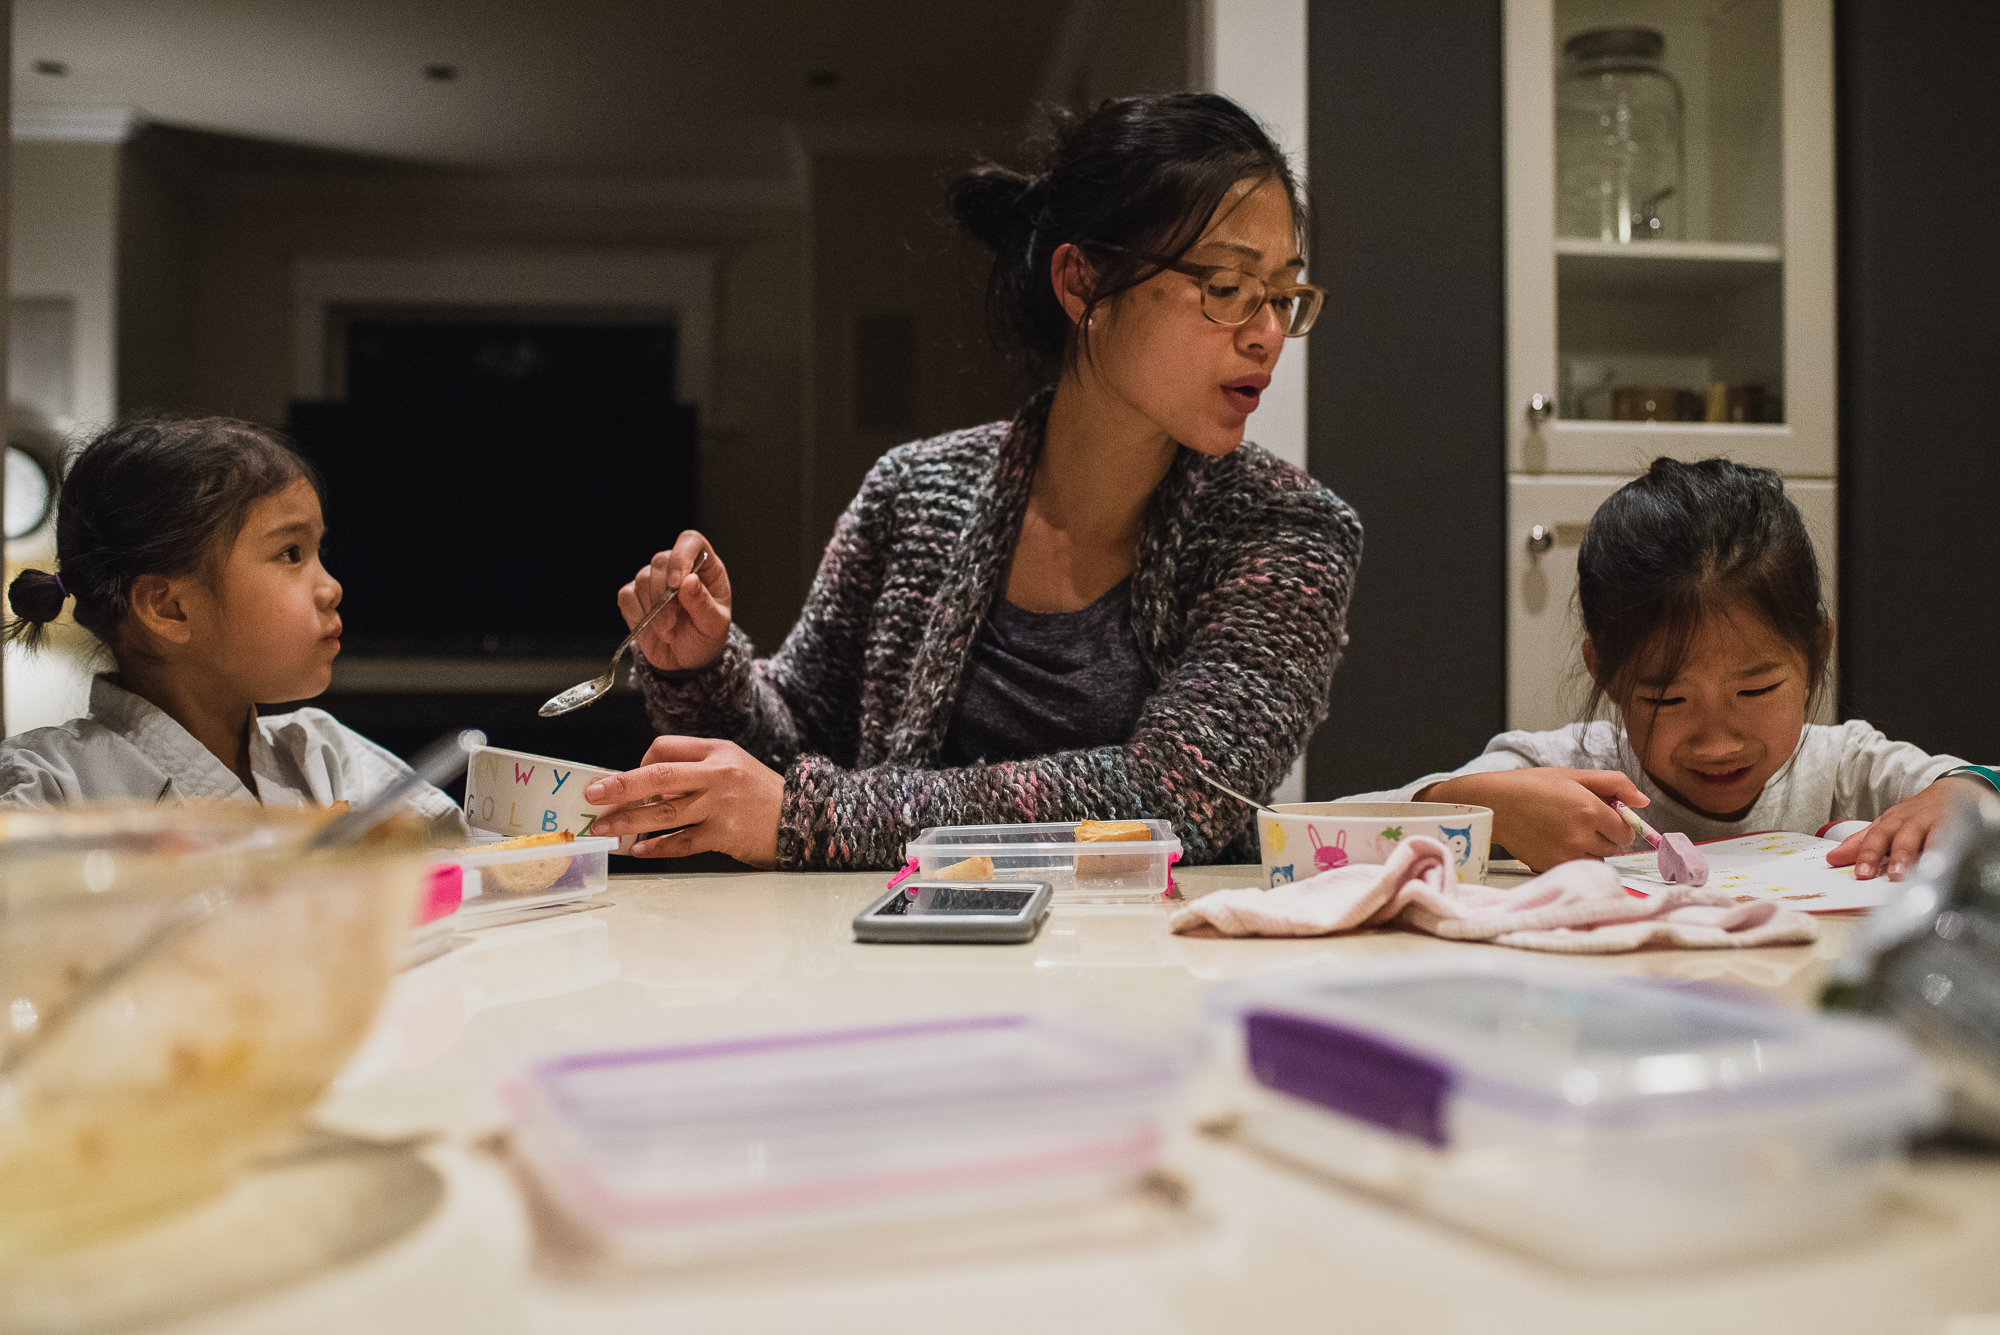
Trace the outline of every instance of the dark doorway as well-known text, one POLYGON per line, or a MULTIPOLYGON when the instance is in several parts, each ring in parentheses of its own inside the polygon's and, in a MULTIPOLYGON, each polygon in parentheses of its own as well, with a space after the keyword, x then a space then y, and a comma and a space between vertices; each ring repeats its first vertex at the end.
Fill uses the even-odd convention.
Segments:
POLYGON ((379 403, 453 399, 485 401, 500 399, 579 403, 633 397, 672 402, 676 397, 676 331, 671 323, 622 324, 388 319, 360 317, 347 318, 341 340, 346 401, 379 403))
POLYGON ((675 402, 675 335, 671 325, 370 320, 349 321, 344 334, 346 400, 292 404, 289 430, 327 482, 328 566, 344 584, 348 652, 366 654, 538 657, 605 652, 624 631, 612 595, 639 565, 697 519, 699 448, 695 408, 675 402))

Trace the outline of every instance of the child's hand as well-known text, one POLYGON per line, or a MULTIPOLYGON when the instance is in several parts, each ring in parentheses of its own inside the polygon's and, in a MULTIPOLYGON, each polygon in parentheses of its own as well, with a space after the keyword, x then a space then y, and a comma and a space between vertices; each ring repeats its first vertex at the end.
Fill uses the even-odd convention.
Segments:
POLYGON ((669 593, 679 594, 675 605, 660 613, 640 637, 637 647, 648 663, 663 671, 699 669, 717 661, 726 645, 733 612, 730 580, 721 560, 701 534, 692 530, 681 533, 673 548, 657 553, 618 594, 618 604, 628 628, 635 626, 669 593), (709 557, 698 572, 690 573, 704 549, 709 557))
POLYGON ((1891 881, 1900 881, 1922 852, 1931 834, 1965 795, 1985 786, 1981 779, 1956 774, 1935 781, 1917 795, 1888 809, 1865 829, 1855 833, 1825 855, 1829 866, 1854 865, 1856 880, 1871 879, 1885 872, 1891 881))
POLYGON ((1607 801, 1612 798, 1638 809, 1651 801, 1622 773, 1614 771, 1533 768, 1463 775, 1434 784, 1416 795, 1417 800, 1461 803, 1489 807, 1494 811, 1493 841, 1538 872, 1572 859, 1606 857, 1621 851, 1632 839, 1631 829, 1607 801))

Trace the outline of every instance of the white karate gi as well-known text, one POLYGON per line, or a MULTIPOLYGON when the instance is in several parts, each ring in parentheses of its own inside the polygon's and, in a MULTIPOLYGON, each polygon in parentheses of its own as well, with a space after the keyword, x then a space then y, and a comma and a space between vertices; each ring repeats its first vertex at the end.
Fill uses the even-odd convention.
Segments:
MULTIPOLYGON (((87 800, 124 798, 177 803, 191 799, 256 800, 270 806, 325 806, 344 799, 357 807, 410 770, 398 757, 339 723, 325 711, 311 708, 257 718, 248 741, 255 791, 175 720, 149 702, 100 674, 93 682, 88 716, 0 741, 0 805, 59 806, 87 800)), ((406 809, 428 820, 449 816, 457 833, 466 833, 463 817, 450 797, 432 785, 420 785, 406 798, 406 809)))

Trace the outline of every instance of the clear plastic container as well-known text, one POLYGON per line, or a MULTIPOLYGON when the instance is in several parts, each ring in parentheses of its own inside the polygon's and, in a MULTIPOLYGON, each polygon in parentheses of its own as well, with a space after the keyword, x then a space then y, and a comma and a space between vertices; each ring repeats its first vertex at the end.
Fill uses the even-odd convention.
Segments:
POLYGON ((1250 1087, 1243 1134, 1282 1155, 1578 1269, 1622 1270, 1732 1258, 1862 1233, 1877 1191, 1900 1157, 1906 1135, 1935 1121, 1939 1100, 1934 1078, 1901 1035, 1881 1024, 1747 1004, 1691 989, 1535 967, 1462 965, 1300 973, 1219 990, 1212 1001, 1239 1042, 1250 1087))
MULTIPOLYGON (((583 837, 566 844, 485 852, 457 852, 449 859, 479 873, 479 893, 464 900, 458 916, 467 924, 475 924, 481 916, 579 899, 603 892, 608 884, 608 857, 619 841, 612 837, 583 837)), ((496 842, 506 837, 474 833, 479 843, 496 842)))
POLYGON ((1158 1163, 1169 1108, 1185 1077, 1178 1053, 1097 1031, 1017 1015, 740 1039, 667 1048, 581 1054, 542 1061, 506 1092, 518 1120, 517 1147, 549 1199, 621 1262, 648 1264, 696 1262, 804 1242, 879 1222, 965 1216, 988 1210, 1082 1198, 1127 1187, 1158 1163))
POLYGON ((1077 822, 929 827, 907 845, 907 856, 918 861, 918 877, 929 879, 972 858, 991 858, 992 874, 977 879, 1048 881, 1057 902, 1135 902, 1158 899, 1172 892, 1171 866, 1181 855, 1182 845, 1165 820, 1145 820, 1151 839, 1143 840, 1080 843, 1075 836, 1077 822))

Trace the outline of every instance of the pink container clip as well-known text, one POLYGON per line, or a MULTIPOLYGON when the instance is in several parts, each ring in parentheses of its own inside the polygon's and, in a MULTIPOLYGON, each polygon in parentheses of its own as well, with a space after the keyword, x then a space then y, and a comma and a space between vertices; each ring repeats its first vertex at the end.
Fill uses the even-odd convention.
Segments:
POLYGON ((464 868, 456 862, 434 864, 428 871, 425 889, 418 905, 414 925, 422 926, 446 917, 457 911, 463 902, 464 868))

